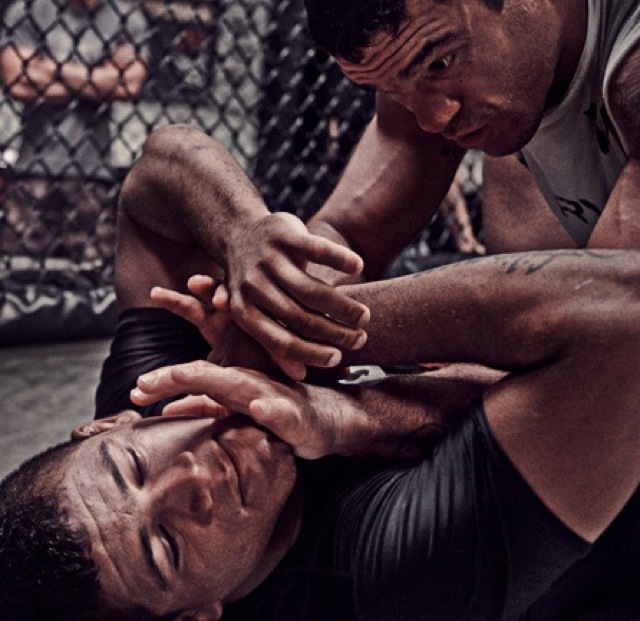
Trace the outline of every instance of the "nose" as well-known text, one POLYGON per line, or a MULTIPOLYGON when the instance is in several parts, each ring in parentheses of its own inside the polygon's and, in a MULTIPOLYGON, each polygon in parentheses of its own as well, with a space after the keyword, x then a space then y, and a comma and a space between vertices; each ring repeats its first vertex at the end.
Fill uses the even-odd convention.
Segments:
POLYGON ((198 464, 191 452, 185 451, 178 456, 170 468, 166 468, 157 484, 156 502, 160 503, 163 512, 193 520, 201 524, 207 524, 211 521, 213 512, 213 500, 211 494, 211 477, 209 471, 198 464))
POLYGON ((428 133, 441 133, 445 131, 459 111, 461 107, 460 101, 444 94, 433 94, 428 96, 424 96, 414 103, 412 107, 415 117, 421 129, 428 133))

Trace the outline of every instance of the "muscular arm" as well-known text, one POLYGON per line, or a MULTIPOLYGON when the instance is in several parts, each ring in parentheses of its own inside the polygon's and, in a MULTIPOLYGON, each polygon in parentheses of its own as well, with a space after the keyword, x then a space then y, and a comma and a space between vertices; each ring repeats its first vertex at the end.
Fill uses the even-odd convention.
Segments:
POLYGON ((386 264, 428 220, 450 183, 462 153, 419 131, 411 115, 386 100, 379 107, 378 120, 371 126, 347 174, 321 215, 306 227, 290 214, 271 214, 244 172, 224 148, 202 132, 183 125, 156 130, 147 142, 143 154, 125 181, 121 195, 121 209, 127 221, 172 245, 182 244, 184 250, 198 248, 228 273, 231 313, 236 323, 266 348, 274 358, 288 359, 316 366, 333 366, 339 362, 339 349, 359 348, 365 338, 362 328, 368 320, 368 309, 337 291, 332 284, 358 275, 362 266, 360 258, 347 248, 351 245, 367 253, 367 277, 377 277, 386 264))
POLYGON ((553 356, 562 341, 575 332, 565 333, 565 324, 556 327, 555 320, 564 319, 581 305, 588 306, 591 295, 601 278, 612 279, 615 268, 621 261, 602 253, 591 255, 570 251, 545 251, 480 258, 408 276, 378 282, 343 286, 350 297, 367 302, 372 314, 367 344, 360 351, 345 353, 345 362, 352 364, 381 364, 414 363, 423 360, 476 363, 503 370, 513 371, 539 363, 553 356), (594 274, 582 272, 586 264, 595 270, 594 274), (575 293, 568 298, 566 288, 575 288, 575 293), (522 347, 523 334, 527 338, 526 347, 522 347))
MULTIPOLYGON (((364 259, 364 279, 369 280, 378 279, 386 267, 396 256, 430 220, 448 190, 464 151, 437 135, 427 134, 420 129, 412 114, 384 95, 377 95, 376 113, 355 150, 337 187, 326 203, 308 223, 310 230, 352 248, 364 259)), ((315 273, 331 282, 346 282, 341 276, 313 266, 315 273)))
POLYGON ((132 98, 138 94, 146 78, 147 68, 145 61, 137 57, 134 47, 130 45, 124 45, 114 50, 111 57, 93 68, 77 62, 58 63, 52 59, 41 56, 32 48, 24 47, 6 46, 0 53, 0 62, 4 81, 8 86, 10 95, 17 100, 28 102, 40 98, 53 103, 62 103, 77 97, 91 101, 107 101, 132 98))
MULTIPOLYGON (((309 276, 305 268, 310 261, 326 264, 339 271, 353 273, 361 269, 361 261, 354 253, 321 237, 310 235, 303 223, 291 214, 279 213, 271 214, 245 173, 225 148, 204 133, 189 126, 173 126, 156 130, 146 142, 143 154, 126 178, 121 194, 121 212, 124 216, 121 232, 134 239, 124 251, 119 249, 117 282, 120 292, 136 292, 136 276, 127 265, 137 265, 135 255, 145 250, 134 242, 136 237, 157 238, 148 247, 155 255, 172 254, 174 265, 196 265, 187 255, 197 256, 227 271, 231 312, 236 323, 257 340, 274 356, 297 359, 308 364, 327 366, 339 353, 337 347, 357 347, 364 335, 360 327, 369 317, 366 308, 327 285, 309 276), (184 256, 177 260, 176 252, 184 256)), ((127 295, 128 306, 136 299, 136 295, 127 295)), ((160 255, 154 261, 165 262, 160 255)), ((184 289, 185 277, 178 289, 184 289)))
POLYGON ((589 241, 589 247, 598 248, 640 248, 640 222, 638 216, 640 210, 640 45, 623 62, 612 81, 611 92, 612 112, 626 137, 629 150, 628 159, 618 179, 611 195, 589 241))
POLYGON ((376 360, 425 359, 474 362, 510 371, 510 375, 490 389, 484 399, 489 424, 506 453, 543 501, 568 527, 592 542, 604 531, 640 483, 640 429, 638 418, 640 391, 635 362, 640 352, 640 253, 621 251, 554 251, 484 258, 397 280, 391 298, 387 282, 353 287, 354 297, 367 290, 372 316, 368 344, 358 355, 376 360))

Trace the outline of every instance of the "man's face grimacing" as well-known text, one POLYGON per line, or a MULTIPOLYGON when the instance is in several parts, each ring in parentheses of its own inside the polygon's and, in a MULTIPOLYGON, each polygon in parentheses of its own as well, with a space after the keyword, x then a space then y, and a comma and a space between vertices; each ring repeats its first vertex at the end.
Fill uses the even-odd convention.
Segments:
POLYGON ((275 437, 238 417, 218 422, 208 418, 175 417, 142 420, 132 411, 111 419, 88 424, 83 434, 87 435, 67 465, 63 486, 72 519, 89 529, 92 556, 98 566, 100 586, 106 601, 116 609, 125 609, 137 604, 161 615, 177 610, 184 613, 180 618, 207 621, 219 618, 224 600, 230 599, 258 572, 273 539, 277 538, 277 520, 291 495, 297 475, 291 449, 275 437))
POLYGON ((476 148, 497 156, 514 152, 529 141, 538 127, 544 111, 546 98, 554 83, 559 57, 560 23, 549 1, 507 0, 502 10, 491 9, 481 0, 407 0, 407 18, 397 34, 379 33, 372 38, 371 45, 362 49, 363 59, 358 63, 338 58, 338 62, 346 76, 358 84, 372 86, 412 112, 421 128, 428 133, 439 133, 464 148, 476 148))

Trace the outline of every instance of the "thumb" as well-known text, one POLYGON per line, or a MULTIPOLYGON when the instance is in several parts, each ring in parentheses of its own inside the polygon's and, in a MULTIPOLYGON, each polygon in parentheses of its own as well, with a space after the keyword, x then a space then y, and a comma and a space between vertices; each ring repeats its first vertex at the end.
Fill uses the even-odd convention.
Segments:
POLYGON ((249 413, 254 421, 270 430, 270 431, 284 440, 290 442, 298 426, 299 418, 299 412, 297 407, 288 399, 277 397, 275 398, 262 398, 253 400, 249 405, 249 413))
POLYGON ((228 287, 225 282, 221 282, 216 288, 212 300, 212 304, 215 309, 219 311, 229 311, 229 292, 228 287))

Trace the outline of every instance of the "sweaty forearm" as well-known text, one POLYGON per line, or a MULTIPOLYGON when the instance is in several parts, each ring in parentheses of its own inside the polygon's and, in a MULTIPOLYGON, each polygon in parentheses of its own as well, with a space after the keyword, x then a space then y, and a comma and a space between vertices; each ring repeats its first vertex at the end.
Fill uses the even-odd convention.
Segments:
POLYGON ((422 375, 390 376, 373 385, 347 385, 336 388, 309 386, 305 389, 310 404, 316 411, 323 412, 326 419, 335 422, 334 441, 330 452, 347 456, 412 459, 422 457, 464 415, 472 401, 480 397, 487 388, 502 376, 483 368, 461 365, 422 375))
POLYGON ((170 240, 197 245, 226 268, 227 248, 235 232, 268 215, 268 209, 244 172, 230 154, 216 141, 197 129, 184 125, 159 128, 147 140, 143 153, 125 180, 121 195, 121 209, 125 210, 134 221, 157 234, 170 240))
POLYGON ((550 360, 594 326, 602 314, 620 310, 611 306, 619 303, 620 296, 631 296, 637 285, 633 277, 639 262, 638 253, 575 251, 536 252, 481 258, 398 279, 345 288, 353 298, 367 305, 371 312, 367 343, 361 351, 344 352, 344 363, 405 363, 425 361, 476 363, 503 370, 518 370, 550 360))

